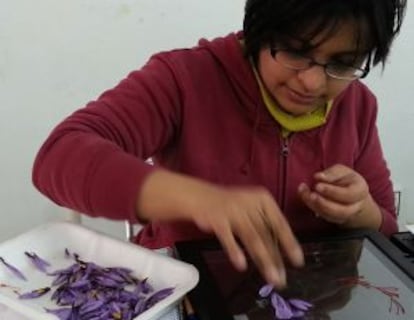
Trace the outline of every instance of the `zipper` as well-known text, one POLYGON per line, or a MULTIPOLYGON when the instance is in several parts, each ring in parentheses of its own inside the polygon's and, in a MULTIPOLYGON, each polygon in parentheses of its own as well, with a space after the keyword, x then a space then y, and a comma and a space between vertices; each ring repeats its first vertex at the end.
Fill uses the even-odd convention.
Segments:
POLYGON ((289 153, 290 152, 289 145, 289 138, 282 138, 282 142, 281 145, 282 147, 280 151, 280 158, 279 181, 279 204, 280 208, 284 213, 285 209, 286 196, 287 176, 287 165, 289 153))

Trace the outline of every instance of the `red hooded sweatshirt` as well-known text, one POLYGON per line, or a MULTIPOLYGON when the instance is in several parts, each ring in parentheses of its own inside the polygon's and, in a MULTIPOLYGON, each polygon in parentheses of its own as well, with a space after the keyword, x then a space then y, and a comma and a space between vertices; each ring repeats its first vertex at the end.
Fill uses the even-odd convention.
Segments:
MULTIPOLYGON (((266 108, 249 61, 244 57, 240 42, 241 34, 232 34, 212 41, 201 40, 197 47, 161 53, 153 56, 142 69, 133 72, 116 86, 67 118, 55 128, 40 150, 34 163, 33 180, 38 189, 56 203, 89 215, 136 221, 136 200, 146 176, 157 168, 147 164, 142 160, 152 157, 159 166, 224 185, 262 185, 272 193, 296 234, 318 234, 335 231, 338 227, 318 218, 302 203, 297 194, 298 185, 302 182, 312 185, 312 174, 336 164, 342 164, 353 168, 366 179, 372 196, 382 209, 383 219, 381 231, 388 236, 397 230, 393 194, 389 171, 384 160, 376 125, 377 106, 375 97, 360 81, 354 81, 335 101, 326 123, 318 128, 293 134, 287 139, 282 138, 280 127, 266 108)), ((196 239, 207 236, 190 223, 148 223, 137 237, 137 243, 151 247, 171 246, 176 240, 196 239)))

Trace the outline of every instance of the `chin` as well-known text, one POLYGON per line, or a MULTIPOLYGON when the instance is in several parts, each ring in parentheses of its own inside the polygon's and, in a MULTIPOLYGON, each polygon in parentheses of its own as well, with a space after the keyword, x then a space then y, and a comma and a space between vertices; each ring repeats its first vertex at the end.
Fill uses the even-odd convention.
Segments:
POLYGON ((280 107, 283 111, 291 115, 296 117, 304 115, 312 112, 317 109, 317 107, 313 105, 303 105, 281 104, 280 107))

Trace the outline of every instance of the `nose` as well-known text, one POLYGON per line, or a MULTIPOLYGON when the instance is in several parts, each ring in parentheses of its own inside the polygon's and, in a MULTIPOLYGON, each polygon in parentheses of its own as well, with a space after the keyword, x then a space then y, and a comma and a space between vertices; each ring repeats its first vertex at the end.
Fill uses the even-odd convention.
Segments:
POLYGON ((304 70, 299 71, 297 76, 304 87, 308 92, 317 94, 324 90, 326 86, 327 78, 325 71, 323 66, 314 65, 309 68, 304 70))

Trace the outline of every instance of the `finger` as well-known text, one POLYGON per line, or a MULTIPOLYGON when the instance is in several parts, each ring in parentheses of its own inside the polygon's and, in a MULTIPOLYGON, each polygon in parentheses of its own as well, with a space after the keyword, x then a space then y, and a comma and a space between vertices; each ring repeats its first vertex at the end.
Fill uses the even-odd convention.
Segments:
POLYGON ((351 204, 359 201, 366 196, 366 192, 358 185, 353 184, 347 187, 339 186, 331 184, 323 183, 319 183, 315 185, 315 191, 316 191, 325 198, 344 204, 351 204))
MULTIPOLYGON (((282 213, 277 205, 273 200, 274 199, 269 199, 264 202, 264 211, 267 213, 266 216, 269 222, 269 227, 273 230, 272 232, 277 236, 279 241, 279 245, 287 255, 292 264, 298 267, 304 265, 304 255, 301 247, 299 243, 294 235, 292 230, 290 226, 282 213)), ((280 258, 280 254, 278 250, 279 259, 280 258)))
POLYGON ((301 198, 309 198, 311 193, 311 191, 308 185, 304 183, 301 183, 298 187, 298 193, 301 198))
POLYGON ((316 193, 311 191, 309 187, 305 184, 301 183, 298 188, 298 192, 299 196, 301 199, 305 204, 307 206, 314 212, 316 216, 319 216, 315 202, 317 195, 316 193))
POLYGON ((260 219, 255 219, 254 223, 258 233, 263 236, 263 242, 266 248, 270 255, 271 260, 273 261, 278 270, 279 275, 283 284, 286 280, 286 273, 281 253, 280 254, 278 235, 275 231, 274 227, 272 225, 273 223, 269 217, 266 212, 261 211, 259 215, 260 219))
POLYGON ((322 182, 333 183, 343 185, 349 184, 352 180, 355 173, 349 168, 345 166, 341 165, 335 165, 322 171, 316 173, 314 176, 315 179, 322 182))
POLYGON ((356 202, 348 205, 339 203, 323 197, 323 196, 317 194, 313 194, 311 198, 311 202, 312 202, 311 206, 314 211, 319 213, 319 215, 328 221, 333 223, 340 224, 344 223, 352 216, 357 212, 358 212, 360 207, 360 203, 356 202))
POLYGON ((281 253, 280 248, 278 243, 274 241, 267 243, 269 244, 268 249, 271 255, 271 258, 274 262, 276 266, 279 278, 279 281, 274 284, 276 287, 281 289, 286 286, 287 281, 286 278, 286 271, 284 262, 281 253))
POLYGON ((224 250, 227 254, 231 262, 237 270, 242 271, 247 270, 247 261, 242 249, 240 247, 235 238, 230 225, 226 223, 227 224, 222 224, 214 229, 214 233, 220 242, 224 250))
POLYGON ((284 287, 286 283, 284 267, 281 260, 278 265, 273 259, 268 247, 266 247, 263 237, 263 235, 259 234, 252 224, 247 223, 243 225, 240 224, 237 228, 237 234, 257 267, 268 283, 272 284, 278 287, 284 287))
POLYGON ((317 217, 321 217, 330 222, 339 223, 339 219, 336 218, 334 214, 333 216, 324 205, 327 202, 321 200, 322 196, 317 194, 316 192, 312 192, 306 185, 302 184, 299 187, 299 194, 302 200, 305 204, 308 207, 314 212, 317 217))
POLYGON ((268 218, 266 213, 260 210, 259 214, 254 216, 254 219, 252 219, 252 223, 254 224, 259 233, 263 235, 265 242, 270 244, 269 248, 270 247, 274 245, 277 245, 278 242, 277 235, 274 231, 273 227, 272 227, 270 219, 268 218))

